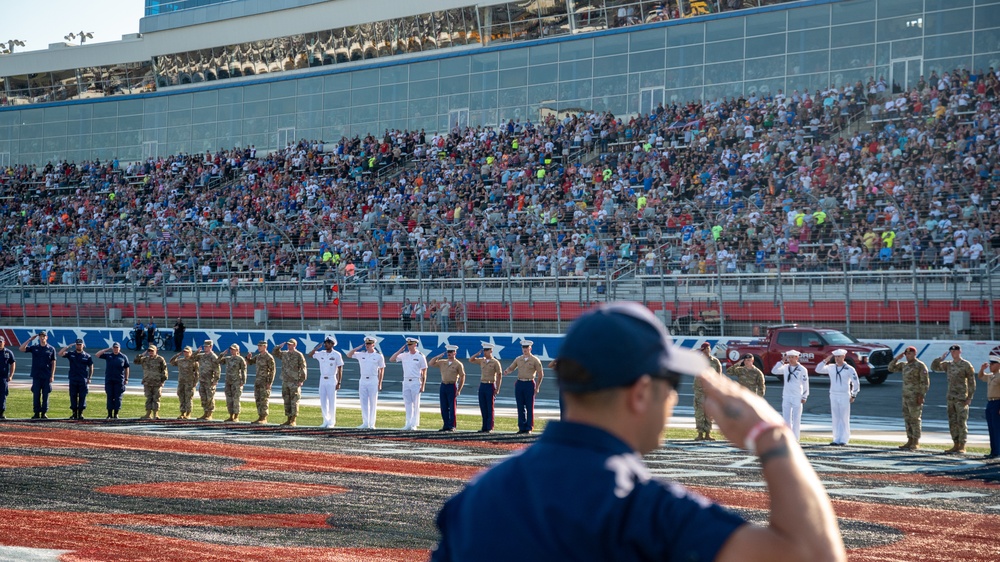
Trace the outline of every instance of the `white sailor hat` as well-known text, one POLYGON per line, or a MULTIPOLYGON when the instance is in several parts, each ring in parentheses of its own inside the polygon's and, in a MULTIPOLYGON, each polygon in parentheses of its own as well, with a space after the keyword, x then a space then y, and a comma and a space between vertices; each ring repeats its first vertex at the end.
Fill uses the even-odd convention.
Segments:
POLYGON ((334 344, 335 345, 337 344, 337 340, 335 336, 332 334, 327 334, 324 339, 324 343, 328 341, 334 344))
POLYGON ((794 356, 798 357, 802 354, 798 351, 793 349, 786 352, 785 353, 786 356, 794 356))
POLYGON ((520 342, 520 346, 523 347, 529 347, 533 345, 533 342, 530 340, 521 340, 520 342))
POLYGON ((458 350, 458 346, 456 345, 446 345, 446 351, 450 351, 449 352, 458 350))
POLYGON ((372 336, 367 336, 364 338, 364 342, 367 343, 376 343, 376 339, 372 336))
POLYGON ((990 355, 988 359, 990 363, 1000 363, 1000 356, 996 355, 990 355))
POLYGON ((405 341, 407 342, 405 343, 415 343, 415 344, 419 343, 419 340, 417 338, 411 337, 407 337, 405 341))
POLYGON ((837 349, 832 352, 833 357, 834 356, 846 356, 848 352, 844 349, 837 349))
POLYGON ((483 350, 493 350, 496 346, 492 343, 485 342, 481 344, 483 350))

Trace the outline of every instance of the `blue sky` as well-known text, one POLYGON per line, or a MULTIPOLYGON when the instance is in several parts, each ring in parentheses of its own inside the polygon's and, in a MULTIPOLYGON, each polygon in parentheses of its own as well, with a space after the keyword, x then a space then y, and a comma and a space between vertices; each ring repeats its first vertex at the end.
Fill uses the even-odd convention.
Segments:
POLYGON ((139 21, 143 14, 143 0, 24 0, 3 0, 3 16, 0 20, 0 44, 12 39, 18 39, 26 42, 26 47, 16 47, 15 52, 46 49, 50 43, 60 42, 70 32, 77 33, 84 31, 93 33, 94 37, 86 42, 104 42, 120 40, 122 34, 137 33, 139 29, 139 21))

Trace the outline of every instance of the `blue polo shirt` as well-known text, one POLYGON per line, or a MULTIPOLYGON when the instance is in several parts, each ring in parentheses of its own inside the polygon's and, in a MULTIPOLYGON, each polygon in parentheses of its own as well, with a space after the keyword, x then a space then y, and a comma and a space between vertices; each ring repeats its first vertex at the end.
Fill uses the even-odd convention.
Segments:
POLYGON ((480 562, 520 560, 629 561, 636 560, 711 561, 745 519, 678 485, 653 479, 641 457, 620 439, 596 427, 566 422, 550 422, 536 444, 473 479, 467 487, 447 502, 436 519, 442 538, 431 558, 434 562, 476 560, 480 562), (488 532, 481 531, 486 513, 488 532))
POLYGON ((99 357, 106 361, 105 378, 105 385, 114 384, 125 385, 125 371, 130 365, 129 361, 127 356, 119 352, 118 353, 108 352, 99 357))
POLYGON ((90 368, 94 363, 91 354, 84 351, 78 352, 74 350, 65 352, 64 357, 69 361, 69 371, 68 375, 71 382, 85 382, 89 379, 90 368))
POLYGON ((44 345, 35 344, 26 347, 25 351, 32 355, 32 362, 30 374, 32 379, 45 380, 52 378, 52 367, 56 360, 56 351, 54 347, 48 344, 44 345))

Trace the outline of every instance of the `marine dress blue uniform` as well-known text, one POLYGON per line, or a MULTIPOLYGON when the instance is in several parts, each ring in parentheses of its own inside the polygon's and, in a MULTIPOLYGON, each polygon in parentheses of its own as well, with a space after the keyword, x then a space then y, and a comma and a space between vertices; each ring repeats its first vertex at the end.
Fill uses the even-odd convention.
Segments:
POLYGON ((600 428, 576 423, 552 421, 534 445, 475 478, 465 489, 447 502, 436 519, 442 538, 430 559, 435 562, 475 560, 481 562, 518 560, 615 561, 648 560, 697 562, 713 560, 730 535, 745 522, 743 518, 678 485, 653 479, 640 456, 621 440, 600 428), (491 506, 487 533, 481 531, 483 514, 474 506, 491 506), (557 532, 541 533, 540 529, 553 529, 557 532))

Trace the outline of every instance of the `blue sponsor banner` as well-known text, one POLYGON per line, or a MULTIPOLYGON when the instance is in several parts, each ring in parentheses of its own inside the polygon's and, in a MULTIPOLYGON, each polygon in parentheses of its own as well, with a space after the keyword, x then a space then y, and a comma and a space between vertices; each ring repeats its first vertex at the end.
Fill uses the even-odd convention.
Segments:
MULTIPOLYGON (((223 350, 234 344, 239 345, 242 353, 257 350, 257 341, 268 341, 269 349, 293 339, 298 342, 300 351, 307 353, 321 344, 327 335, 332 335, 337 341, 335 348, 344 352, 362 345, 365 336, 376 338, 376 347, 388 357, 404 346, 406 336, 420 340, 419 349, 428 356, 443 354, 447 345, 458 345, 458 357, 468 358, 482 348, 482 343, 494 343, 494 355, 501 359, 511 359, 520 354, 520 340, 533 341, 533 353, 545 362, 558 356, 563 336, 559 334, 543 334, 429 333, 310 331, 286 330, 217 330, 187 329, 183 345, 199 348, 205 340, 213 340, 216 350, 223 350)), ((131 328, 85 328, 36 326, 25 328, 0 328, 0 333, 6 337, 9 346, 16 347, 41 330, 49 332, 49 343, 57 348, 73 344, 77 338, 83 339, 86 349, 93 351, 109 347, 115 342, 124 343, 131 334, 131 328)), ((864 340, 888 345, 896 355, 906 346, 913 345, 918 349, 918 357, 927 363, 945 353, 952 341, 942 340, 864 340)), ((978 369, 991 353, 1000 353, 1000 341, 961 341, 964 356, 978 369)), ((675 342, 682 347, 697 349, 704 340, 714 346, 721 341, 725 343, 730 338, 687 338, 680 336, 675 342)), ((161 333, 169 334, 172 330, 166 329, 161 333)))

